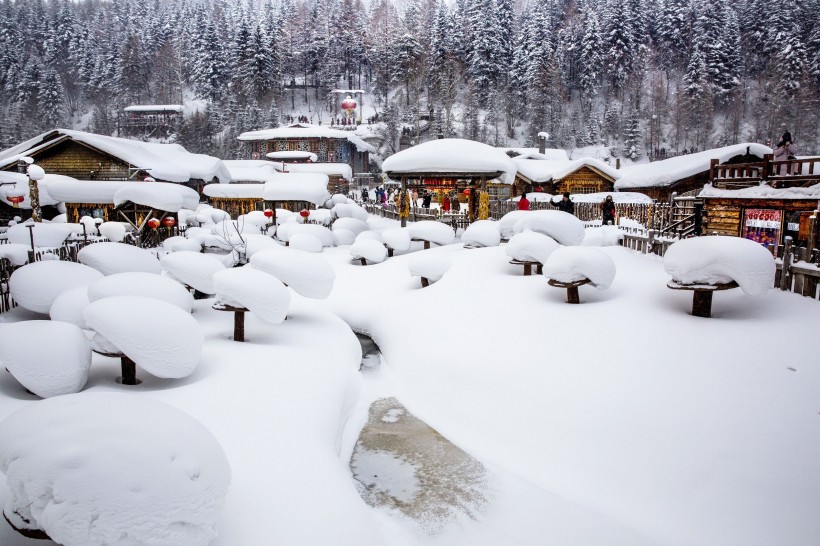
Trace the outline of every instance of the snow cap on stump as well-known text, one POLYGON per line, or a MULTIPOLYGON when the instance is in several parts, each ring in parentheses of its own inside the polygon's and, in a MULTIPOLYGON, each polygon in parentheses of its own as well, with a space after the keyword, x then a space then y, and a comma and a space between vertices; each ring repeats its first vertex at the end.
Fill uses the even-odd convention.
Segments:
POLYGON ((549 257, 560 245, 552 238, 544 234, 531 231, 525 231, 511 237, 505 248, 506 254, 515 260, 531 262, 533 261, 545 264, 549 257))
POLYGON ((95 269, 78 263, 63 261, 43 261, 26 265, 16 270, 11 276, 9 283, 11 297, 23 308, 43 314, 49 313, 51 306, 56 298, 62 293, 73 288, 86 287, 103 278, 103 274, 95 269))
POLYGON ((478 247, 486 247, 499 246, 501 238, 497 222, 489 220, 479 220, 469 225, 462 235, 462 243, 478 247))
POLYGON ((335 271, 328 261, 322 256, 287 247, 281 250, 265 251, 254 255, 250 260, 250 264, 254 268, 274 276, 302 296, 317 299, 323 299, 329 296, 332 290, 335 278, 335 271))
POLYGON ((408 227, 412 239, 419 239, 429 241, 441 245, 447 245, 453 243, 455 236, 452 228, 446 224, 436 221, 428 220, 411 223, 408 227))
POLYGON ((217 259, 207 254, 189 251, 180 251, 164 256, 159 262, 171 277, 205 294, 214 294, 215 291, 212 278, 214 273, 224 270, 225 266, 217 259))
POLYGON ((186 289, 177 282, 169 278, 150 273, 131 272, 111 275, 100 280, 88 287, 88 300, 92 302, 114 296, 137 296, 157 299, 171 304, 188 313, 193 309, 193 297, 186 289))
POLYGON ((606 289, 610 287, 614 279, 616 271, 614 262, 607 254, 595 248, 587 247, 564 247, 554 250, 543 267, 543 273, 547 278, 564 283, 570 283, 580 281, 587 278, 594 287, 601 289, 606 289))
POLYGON ((573 215, 562 211, 553 210, 527 211, 513 226, 514 233, 520 233, 528 229, 537 232, 550 236, 562 245, 574 246, 582 244, 585 234, 585 228, 584 223, 573 215))
POLYGON ((127 272, 142 272, 159 274, 161 270, 159 262, 152 253, 144 249, 123 243, 107 242, 102 242, 89 245, 79 251, 78 258, 80 262, 96 269, 105 275, 127 272))
POLYGON ((371 239, 362 239, 353 243, 350 248, 350 254, 355 259, 363 259, 375 263, 381 263, 387 258, 387 249, 381 242, 371 239))
POLYGON ((425 278, 432 282, 436 282, 442 278, 451 265, 451 260, 448 255, 440 253, 425 252, 421 253, 414 253, 408 262, 408 268, 411 276, 417 276, 425 278))
POLYGON ((216 297, 214 306, 220 305, 247 309, 265 322, 272 324, 278 324, 284 321, 287 315, 291 297, 290 293, 281 281, 270 274, 248 266, 243 266, 223 270, 214 274, 213 279, 216 297))

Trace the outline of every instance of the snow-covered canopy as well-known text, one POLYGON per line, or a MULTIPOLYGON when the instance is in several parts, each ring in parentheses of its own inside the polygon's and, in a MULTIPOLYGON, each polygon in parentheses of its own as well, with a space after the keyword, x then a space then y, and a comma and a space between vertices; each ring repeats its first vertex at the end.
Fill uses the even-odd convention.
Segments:
POLYGON ((513 225, 513 230, 516 234, 526 230, 539 232, 551 237, 561 244, 566 245, 580 245, 584 239, 585 231, 584 223, 572 214, 556 210, 540 210, 538 211, 523 211, 526 213, 513 225))
POLYGON ((163 378, 181 378, 192 374, 199 364, 204 338, 200 325, 191 314, 170 303, 153 298, 137 296, 112 296, 91 302, 84 310, 86 324, 132 360, 141 368, 155 376, 163 378))
POLYGON ((762 159, 764 155, 773 153, 772 148, 756 143, 743 143, 686 155, 683 155, 659 161, 622 168, 622 176, 615 184, 615 189, 662 187, 669 186, 680 180, 709 170, 711 160, 716 159, 723 163, 734 157, 745 155, 747 152, 762 159))
POLYGON ((0 423, 0 469, 6 476, 9 492, 5 513, 17 528, 43 530, 58 544, 93 546, 122 544, 207 546, 217 537, 216 523, 231 481, 230 465, 219 443, 201 423, 177 409, 144 396, 95 392, 68 395, 25 405, 0 423))
POLYGON ((664 256, 664 268, 672 277, 673 281, 682 284, 720 284, 735 281, 745 293, 752 295, 762 295, 773 286, 776 266, 774 259, 770 252, 760 244, 744 238, 723 236, 709 236, 681 240, 671 245, 664 256))
POLYGON ((446 254, 439 252, 420 252, 412 255, 407 263, 409 272, 411 276, 417 276, 426 278, 431 282, 435 282, 439 281, 450 267, 452 263, 451 258, 446 254))
POLYGON ((331 215, 336 218, 354 218, 366 222, 369 215, 365 209, 354 203, 343 203, 335 204, 331 210, 331 215))
POLYGON ((507 213, 499 220, 499 229, 502 239, 508 239, 515 234, 514 227, 519 220, 529 215, 533 211, 514 210, 507 213))
POLYGON ((59 247, 73 232, 72 227, 66 224, 54 223, 56 224, 27 221, 9 227, 6 232, 9 243, 28 246, 30 248, 32 235, 35 247, 59 247))
POLYGON ((99 242, 87 246, 79 251, 78 256, 80 263, 92 267, 105 275, 109 275, 126 272, 141 272, 159 274, 161 270, 160 263, 152 253, 142 248, 118 242, 99 242))
POLYGON ((28 253, 30 249, 30 245, 10 243, 0 244, 0 259, 7 259, 14 266, 18 266, 25 265, 28 261, 28 253))
MULTIPOLYGON (((7 198, 22 196, 24 200, 16 205, 20 209, 31 209, 29 180, 28 176, 19 173, 13 172, 0 171, 0 181, 3 185, 0 188, 0 202, 11 206, 11 202, 7 198)), ((72 178, 54 174, 46 174, 44 179, 38 181, 39 202, 41 206, 57 204, 60 200, 53 197, 49 191, 50 185, 57 181, 66 180, 75 180, 72 178)))
POLYGON ((335 272, 328 261, 322 256, 289 247, 279 247, 281 248, 262 251, 251 257, 250 264, 254 268, 274 276, 301 295, 309 298, 324 299, 330 294, 335 280, 335 272))
POLYGON ((462 242, 474 246, 482 247, 497 246, 500 242, 500 234, 498 226, 498 222, 489 220, 479 220, 469 225, 462 235, 462 242))
POLYGON ((183 105, 167 104, 165 105, 133 105, 125 107, 123 111, 126 112, 170 112, 183 113, 183 105))
POLYGON ((322 252, 323 246, 322 241, 313 234, 303 233, 296 233, 291 235, 289 242, 289 247, 312 253, 318 253, 322 252))
POLYGON ((331 196, 327 189, 329 179, 327 175, 318 173, 311 173, 297 174, 281 174, 265 184, 263 195, 265 200, 272 201, 306 201, 321 207, 331 196))
POLYGON ((355 259, 363 259, 375 263, 381 263, 387 258, 387 249, 381 242, 371 239, 363 239, 361 240, 357 240, 350 246, 350 255, 355 259))
POLYGON ((275 164, 269 161, 259 160, 225 160, 223 162, 230 173, 230 178, 229 182, 233 184, 242 183, 242 185, 249 183, 264 183, 274 178, 276 174, 275 164))
POLYGON ((342 229, 351 231, 356 235, 368 230, 369 228, 368 224, 364 221, 351 217, 341 217, 334 221, 332 226, 333 232, 342 229))
POLYGON ((304 159, 315 163, 318 159, 318 157, 315 153, 304 151, 277 151, 265 154, 267 158, 276 161, 286 161, 290 159, 304 159))
POLYGON ((610 287, 614 279, 616 270, 613 260, 605 253, 595 248, 587 247, 561 247, 552 252, 543 268, 543 272, 546 277, 564 283, 576 282, 587 278, 594 287, 601 289, 606 289, 610 287))
POLYGON ((282 282, 272 275, 249 266, 243 266, 223 270, 214 274, 213 279, 216 296, 214 306, 224 305, 239 308, 246 308, 265 322, 272 324, 279 324, 286 318, 291 298, 290 293, 282 282))
POLYGON ((0 325, 0 367, 5 367, 26 388, 41 398, 45 398, 78 392, 85 385, 91 361, 91 346, 86 336, 78 326, 65 322, 42 320, 34 320, 0 325))
POLYGON ((576 203, 601 203, 605 200, 607 196, 612 196, 614 203, 631 204, 649 204, 653 202, 652 198, 643 193, 635 192, 596 192, 598 193, 580 194, 571 194, 570 200, 576 203))
POLYGON ((341 177, 348 181, 352 181, 353 177, 352 169, 350 165, 346 163, 288 163, 274 162, 272 164, 276 170, 283 173, 320 173, 328 176, 341 177))
POLYGON ((409 250, 411 245, 411 238, 410 231, 406 228, 392 228, 382 232, 382 242, 389 248, 402 252, 409 250))
POLYGON ((12 297, 21 307, 43 314, 49 313, 52 303, 62 293, 73 288, 86 287, 103 278, 103 274, 88 266, 72 262, 56 261, 42 261, 29 264, 17 269, 11 276, 9 283, 10 292, 12 297))
POLYGON ((171 182, 187 182, 193 179, 209 181, 215 179, 226 182, 230 180, 230 174, 220 159, 202 154, 192 154, 177 144, 163 144, 119 138, 65 129, 56 129, 33 138, 16 146, 0 152, 0 168, 13 163, 23 156, 33 155, 42 148, 51 146, 60 141, 69 139, 103 152, 146 172, 156 179, 171 182))
POLYGON ((386 159, 381 167, 390 178, 399 178, 402 174, 419 173, 483 174, 492 175, 500 172, 499 181, 512 185, 515 179, 516 167, 512 160, 500 149, 475 141, 463 139, 439 139, 425 142, 396 153, 386 159))
POLYGON ((215 290, 212 277, 214 273, 224 270, 226 266, 211 255, 189 251, 180 251, 164 256, 160 262, 162 267, 175 279, 205 294, 214 294, 215 290))
POLYGON ((709 184, 706 184, 698 196, 702 198, 726 198, 749 199, 792 200, 820 200, 820 183, 809 187, 775 188, 767 184, 732 190, 716 188, 709 184))
POLYGON ((137 296, 157 299, 175 306, 190 314, 193 304, 193 297, 181 284, 170 278, 156 274, 141 272, 125 272, 110 275, 89 286, 87 290, 88 300, 92 302, 108 297, 121 296, 137 296))
POLYGON ((432 220, 426 220, 411 223, 407 225, 412 239, 424 240, 441 245, 446 245, 450 244, 454 241, 455 236, 452 228, 444 223, 432 220))
POLYGON ((254 183, 243 183, 241 184, 209 184, 203 187, 203 192, 206 196, 214 198, 249 198, 262 200, 263 198, 265 185, 254 183))
POLYGON ((118 189, 114 195, 114 204, 118 206, 127 201, 168 212, 177 212, 180 208, 195 209, 199 203, 199 194, 189 187, 159 182, 136 182, 125 185, 118 189))
POLYGON ((350 142, 361 152, 365 152, 376 153, 375 148, 350 131, 343 131, 323 126, 296 123, 291 125, 276 128, 245 132, 237 138, 242 141, 263 141, 268 140, 322 138, 346 140, 350 142))
POLYGON ((604 162, 593 158, 583 158, 571 160, 551 160, 528 156, 519 156, 512 159, 518 173, 534 183, 543 183, 551 181, 558 181, 580 169, 586 167, 598 172, 608 178, 616 180, 621 177, 622 173, 604 162))
POLYGON ((83 314, 84 308, 90 303, 88 295, 88 287, 83 286, 65 291, 55 298, 49 310, 49 315, 52 321, 58 321, 70 323, 75 325, 82 329, 88 329, 83 314))
POLYGON ((542 264, 546 263, 549 257, 560 245, 552 238, 544 234, 528 230, 517 234, 511 237, 505 249, 506 254, 515 260, 530 262, 538 262, 542 264))

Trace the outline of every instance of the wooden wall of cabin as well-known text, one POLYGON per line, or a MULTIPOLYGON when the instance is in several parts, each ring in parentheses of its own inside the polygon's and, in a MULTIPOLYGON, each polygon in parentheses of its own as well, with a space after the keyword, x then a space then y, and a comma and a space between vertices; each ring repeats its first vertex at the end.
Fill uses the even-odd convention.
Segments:
POLYGON ((554 188, 554 194, 561 194, 565 192, 576 194, 606 192, 614 191, 613 182, 595 171, 587 167, 582 167, 566 176, 557 183, 554 188))
POLYGON ((343 139, 325 138, 308 138, 292 139, 278 139, 263 141, 251 141, 247 143, 247 159, 265 159, 267 153, 281 151, 304 151, 317 154, 318 162, 347 163, 355 173, 362 172, 369 172, 369 152, 359 152, 353 143, 343 139))
POLYGON ((86 215, 95 218, 101 218, 105 221, 121 221, 112 214, 115 208, 112 203, 65 203, 66 211, 66 221, 70 223, 78 223, 81 217, 86 215))
POLYGON ((228 213, 234 219, 241 215, 247 214, 252 211, 260 210, 263 202, 262 198, 232 198, 210 197, 208 202, 215 208, 220 209, 228 213))
POLYGON ((809 212, 817 208, 817 200, 788 200, 754 199, 706 198, 704 203, 703 234, 708 235, 715 234, 733 236, 740 236, 742 231, 744 214, 747 209, 771 209, 786 212, 809 212))
MULTIPOLYGON (((127 163, 118 160, 70 140, 67 140, 33 155, 36 163, 44 169, 47 173, 64 175, 83 180, 127 180, 129 175, 127 163)), ((5 170, 16 170, 16 164, 13 164, 5 170)))

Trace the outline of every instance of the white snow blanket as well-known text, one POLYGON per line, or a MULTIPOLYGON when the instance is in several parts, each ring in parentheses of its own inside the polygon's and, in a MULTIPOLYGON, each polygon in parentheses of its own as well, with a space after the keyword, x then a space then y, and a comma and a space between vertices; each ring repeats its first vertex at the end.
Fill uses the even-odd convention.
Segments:
POLYGON ((509 240, 515 233, 514 228, 517 222, 531 214, 532 211, 527 211, 515 210, 504 215, 498 222, 499 231, 503 240, 509 240))
POLYGON ((206 294, 214 294, 213 274, 226 269, 224 264, 210 255, 197 252, 181 251, 161 257, 160 263, 163 269, 169 273, 171 277, 186 285, 190 286, 199 291, 206 294))
POLYGON ((334 231, 338 229, 345 229, 351 231, 357 235, 369 229, 368 224, 364 221, 351 217, 340 217, 333 222, 332 228, 334 231))
POLYGON ((216 295, 215 306, 222 305, 248 309, 262 320, 270 324, 279 324, 286 318, 291 298, 290 293, 280 280, 269 274, 249 266, 245 266, 226 269, 214 274, 213 278, 216 295))
POLYGON ((137 296, 157 299, 175 306, 188 313, 192 311, 193 297, 183 286, 170 278, 151 273, 137 272, 127 272, 110 275, 90 285, 87 290, 89 302, 93 302, 105 298, 117 296, 137 296))
POLYGON ((10 324, 0 324, 0 367, 5 367, 26 388, 41 398, 45 398, 78 392, 86 383, 91 362, 91 346, 83 331, 75 325, 64 322, 41 320, 33 320, 10 324))
POLYGON ((299 233, 306 233, 316 236, 322 243, 323 247, 329 247, 334 245, 333 231, 323 226, 314 224, 287 223, 278 227, 277 232, 277 238, 288 243, 292 234, 299 233))
POLYGON ((175 408, 142 396, 111 393, 85 393, 55 398, 25 406, 0 423, 0 469, 4 473, 12 493, 7 502, 5 513, 19 528, 40 529, 61 545, 122 546, 138 544, 160 546, 207 546, 217 535, 216 524, 231 481, 231 469, 225 453, 212 434, 195 419, 175 408))
POLYGON ((514 224, 513 229, 514 233, 520 233, 526 230, 542 233, 551 237, 561 244, 572 246, 582 244, 585 234, 585 227, 583 222, 571 214, 556 210, 541 210, 525 212, 525 215, 514 224))
POLYGON ((118 181, 86 181, 63 177, 62 179, 53 181, 48 183, 49 192, 53 198, 60 202, 67 203, 114 203, 114 196, 119 189, 136 182, 118 181))
POLYGON ((489 220, 481 220, 471 223, 461 236, 461 241, 465 244, 478 247, 499 246, 501 237, 498 226, 498 222, 489 220))
POLYGON ((103 274, 95 269, 78 263, 62 261, 43 261, 26 265, 16 270, 11 276, 9 283, 11 296, 21 307, 43 314, 49 313, 51 306, 56 298, 62 293, 73 288, 86 287, 103 278, 103 274))
POLYGON ((327 226, 331 224, 333 220, 332 215, 330 210, 326 209, 314 209, 309 211, 310 213, 308 220, 311 222, 315 222, 327 226))
POLYGON ((290 247, 279 250, 269 250, 255 254, 250 260, 250 264, 254 268, 274 276, 302 296, 317 299, 324 299, 329 295, 333 287, 335 276, 335 271, 324 257, 290 247))
MULTIPOLYGON (((767 184, 738 189, 721 189, 717 188, 707 183, 697 197, 722 198, 761 199, 797 199, 820 200, 820 183, 807 187, 779 188, 774 188, 767 184)), ((820 172, 820 165, 816 165, 815 172, 820 172)))
POLYGON ((623 234, 617 226, 612 226, 611 225, 596 227, 589 227, 585 229, 585 235, 581 246, 613 246, 618 245, 623 238, 623 234))
POLYGON ((682 284, 715 284, 735 281, 745 293, 752 295, 762 295, 773 287, 776 267, 774 259, 770 252, 761 245, 751 240, 736 237, 720 236, 709 236, 681 240, 670 246, 664 257, 664 268, 672 277, 675 282, 682 284))
POLYGON ((123 186, 117 190, 113 197, 114 204, 118 206, 128 201, 162 211, 176 212, 182 208, 189 209, 195 209, 199 203, 199 194, 193 189, 176 184, 157 182, 135 182, 123 186))
POLYGON ((508 243, 505 247, 506 254, 515 260, 531 262, 535 261, 545 265, 550 255, 561 246, 555 240, 548 236, 541 233, 530 231, 525 231, 511 237, 508 243))
POLYGON ((0 245, 0 259, 5 259, 9 260, 10 264, 14 266, 20 266, 25 265, 28 261, 28 253, 31 247, 29 245, 10 243, 0 245))
POLYGON ((362 240, 358 240, 351 245, 350 250, 350 255, 355 259, 359 259, 363 258, 369 262, 380 263, 386 259, 387 255, 387 250, 385 246, 378 241, 370 239, 366 239, 362 240))
POLYGON ((389 248, 401 252, 405 252, 409 250, 411 245, 411 236, 410 231, 406 228, 391 228, 382 232, 382 242, 389 248))
POLYGON ((34 247, 44 247, 48 248, 61 246, 66 239, 72 234, 72 229, 67 224, 41 223, 27 222, 14 225, 9 227, 6 233, 9 243, 23 245, 31 247, 31 231, 29 226, 33 226, 34 247))
POLYGON ((87 325, 94 330, 150 374, 162 378, 183 378, 194 372, 199 363, 204 339, 200 326, 191 314, 169 303, 153 298, 134 296, 114 296, 93 301, 85 309, 84 314, 87 325))
POLYGON ((426 220, 408 224, 408 229, 412 239, 427 241, 441 245, 447 245, 454 242, 455 236, 452 228, 446 224, 432 220, 426 220))
POLYGON ((517 169, 510 157, 500 149, 476 141, 461 139, 438 139, 421 143, 391 155, 383 162, 382 169, 390 178, 397 179, 404 173, 501 173, 498 180, 507 184, 513 184, 517 169))
POLYGON ((600 289, 606 289, 610 287, 615 277, 616 269, 613 260, 606 254, 595 248, 585 247, 563 247, 554 250, 543 267, 543 273, 546 277, 560 282, 569 283, 579 281, 585 278, 589 279, 592 285, 600 289))
POLYGON ((55 298, 49 310, 49 315, 52 321, 60 321, 73 324, 82 329, 87 329, 83 313, 86 306, 90 303, 88 295, 88 287, 83 286, 65 291, 55 298))
MULTIPOLYGON (((209 184, 203 187, 203 192, 206 196, 214 198, 254 198, 262 200, 264 191, 264 184, 241 183, 243 184, 209 184)), ((272 177, 272 173, 268 173, 268 177, 272 177)))
POLYGON ((344 203, 335 204, 331 210, 332 216, 336 218, 354 218, 366 222, 369 216, 368 212, 357 204, 344 202, 344 203))
POLYGON ((415 253, 410 257, 407 263, 408 269, 411 276, 417 276, 426 278, 431 282, 436 282, 440 280, 451 266, 453 261, 447 254, 440 252, 424 251, 415 253))
POLYGON ((125 223, 109 221, 102 223, 99 227, 100 234, 104 237, 108 238, 111 242, 121 242, 125 236, 127 230, 125 223))
MULTIPOLYGON (((17 208, 31 210, 30 191, 30 185, 28 176, 19 173, 6 171, 0 171, 0 183, 4 183, 0 188, 0 201, 7 205, 12 206, 12 202, 7 199, 10 197, 23 197, 23 201, 17 204, 17 208)), ((53 174, 46 174, 45 178, 37 183, 38 187, 40 206, 56 205, 61 201, 51 196, 49 189, 51 184, 74 179, 66 176, 53 174)))
POLYGON ((109 275, 126 272, 141 272, 159 274, 161 270, 160 264, 155 255, 144 249, 128 244, 113 242, 101 242, 88 245, 79 251, 78 256, 80 263, 92 267, 105 275, 109 275))
POLYGON ((329 180, 326 174, 311 173, 295 174, 279 174, 271 180, 265 183, 263 194, 264 200, 277 202, 284 201, 306 201, 321 206, 331 197, 327 189, 329 180))

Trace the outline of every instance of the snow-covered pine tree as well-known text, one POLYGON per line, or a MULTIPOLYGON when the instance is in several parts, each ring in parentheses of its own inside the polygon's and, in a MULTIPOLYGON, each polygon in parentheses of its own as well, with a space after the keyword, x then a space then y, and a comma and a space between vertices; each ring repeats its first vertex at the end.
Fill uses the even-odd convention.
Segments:
POLYGON ((635 160, 639 158, 641 154, 640 137, 640 123, 638 113, 637 111, 633 111, 628 120, 624 131, 623 148, 623 154, 625 158, 635 160))
POLYGON ((38 104, 38 119, 40 127, 44 130, 48 130, 64 126, 65 114, 63 106, 65 93, 59 77, 53 68, 47 68, 44 72, 41 80, 38 84, 37 100, 38 104))
POLYGON ((587 6, 583 13, 583 35, 581 39, 581 49, 580 54, 581 66, 580 83, 584 100, 590 102, 594 96, 599 83, 601 72, 603 68, 603 59, 602 54, 603 44, 598 17, 593 7, 587 6))

